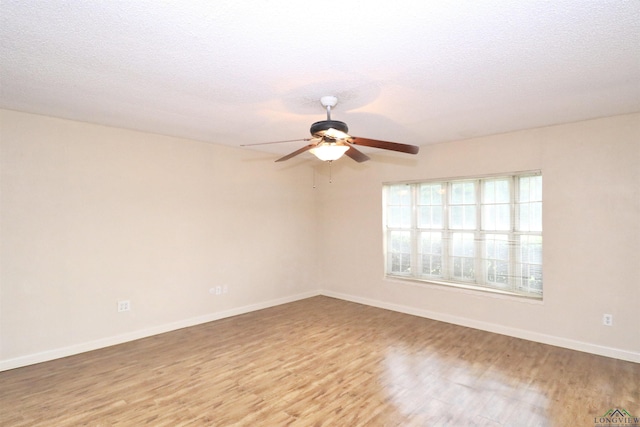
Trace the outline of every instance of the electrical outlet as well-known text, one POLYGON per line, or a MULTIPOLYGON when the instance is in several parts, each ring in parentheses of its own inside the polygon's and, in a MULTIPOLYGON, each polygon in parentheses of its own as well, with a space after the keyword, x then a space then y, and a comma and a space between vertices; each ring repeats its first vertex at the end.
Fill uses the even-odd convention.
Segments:
POLYGON ((209 292, 211 295, 215 295, 219 296, 228 293, 228 285, 224 284, 226 285, 220 285, 213 287, 209 288, 209 292))
POLYGON ((130 311, 131 305, 129 300, 121 300, 123 301, 118 301, 117 306, 117 311, 120 312, 130 311))
POLYGON ((613 322, 613 316, 610 314, 604 314, 603 317, 603 325, 608 326, 612 326, 613 322))

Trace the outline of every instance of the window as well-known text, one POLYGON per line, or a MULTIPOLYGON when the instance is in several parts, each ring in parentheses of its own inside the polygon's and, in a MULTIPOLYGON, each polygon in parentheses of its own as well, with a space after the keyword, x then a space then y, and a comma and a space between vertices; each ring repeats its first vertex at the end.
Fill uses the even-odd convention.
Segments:
POLYGON ((386 276, 493 290, 538 298, 542 298, 542 177, 539 172, 455 180, 388 184, 384 186, 385 268, 386 276))

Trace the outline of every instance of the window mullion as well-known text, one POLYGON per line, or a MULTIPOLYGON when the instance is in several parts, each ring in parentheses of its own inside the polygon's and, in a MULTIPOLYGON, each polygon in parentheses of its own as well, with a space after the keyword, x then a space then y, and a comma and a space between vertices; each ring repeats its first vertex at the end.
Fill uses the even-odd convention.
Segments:
POLYGON ((475 192, 476 196, 476 229, 474 235, 476 255, 475 256, 475 282, 479 284, 486 284, 485 276, 484 250, 482 231, 482 192, 481 187, 482 181, 477 179, 475 192))
POLYGON ((511 217, 511 227, 509 227, 509 275, 511 276, 509 282, 512 291, 516 291, 520 285, 519 280, 522 275, 519 267, 520 263, 518 249, 519 246, 517 232, 517 221, 519 213, 518 192, 520 188, 518 180, 518 177, 514 176, 511 179, 511 188, 510 197, 511 207, 510 211, 511 217))
POLYGON ((510 246, 510 268, 513 279, 511 282, 512 290, 515 291, 522 287, 521 278, 522 276, 520 254, 518 250, 519 244, 519 235, 517 230, 519 230, 519 211, 520 207, 519 192, 519 180, 517 176, 512 176, 511 211, 512 219, 509 239, 511 243, 510 246))
POLYGON ((442 212, 441 213, 441 230, 440 228, 441 235, 440 239, 441 245, 441 277, 446 280, 450 278, 448 267, 449 265, 448 259, 449 255, 449 237, 448 233, 449 221, 448 197, 450 192, 449 187, 449 183, 444 183, 441 187, 442 194, 441 203, 442 212))
POLYGON ((450 228, 450 209, 449 202, 450 204, 451 186, 452 186, 451 182, 447 182, 445 186, 445 193, 443 199, 443 216, 442 257, 443 267, 442 265, 443 277, 448 281, 453 275, 451 259, 451 240, 452 238, 450 228))
POLYGON ((411 277, 419 277, 420 268, 419 261, 420 256, 419 253, 419 248, 420 242, 418 227, 418 200, 419 195, 417 189, 419 184, 411 184, 411 201, 412 205, 411 220, 411 237, 412 241, 411 268, 411 277))

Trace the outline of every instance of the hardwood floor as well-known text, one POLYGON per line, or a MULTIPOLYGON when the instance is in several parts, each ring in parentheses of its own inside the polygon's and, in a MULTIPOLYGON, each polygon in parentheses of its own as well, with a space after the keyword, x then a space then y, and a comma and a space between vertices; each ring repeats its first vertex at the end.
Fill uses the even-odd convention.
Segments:
POLYGON ((0 426, 453 426, 596 426, 593 419, 616 407, 640 417, 640 364, 587 354, 324 297, 317 297, 62 359, 0 373, 0 426))

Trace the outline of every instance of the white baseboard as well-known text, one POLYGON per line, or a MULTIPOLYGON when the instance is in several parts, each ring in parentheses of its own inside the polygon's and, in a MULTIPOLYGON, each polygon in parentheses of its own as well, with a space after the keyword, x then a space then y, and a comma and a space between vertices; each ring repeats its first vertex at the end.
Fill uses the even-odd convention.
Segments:
POLYGON ((382 301, 355 296, 326 290, 322 290, 321 295, 394 311, 463 326, 536 342, 579 351, 618 359, 632 362, 640 363, 640 353, 631 351, 608 347, 535 332, 510 327, 451 315, 444 313, 430 311, 382 301))
POLYGON ((640 353, 593 344, 535 332, 475 320, 422 309, 325 290, 317 290, 240 307, 183 320, 137 331, 52 350, 0 361, 0 372, 95 350, 159 334, 263 309, 320 295, 326 296, 421 317, 528 340, 579 351, 633 362, 640 363, 640 353))
POLYGON ((200 316, 145 329, 74 345, 19 357, 0 361, 0 372, 3 371, 74 355, 132 341, 143 338, 213 321, 296 301, 320 295, 318 290, 267 301, 200 316))

